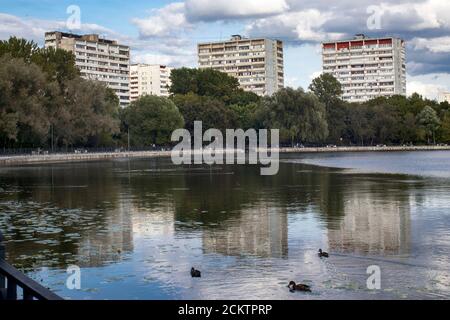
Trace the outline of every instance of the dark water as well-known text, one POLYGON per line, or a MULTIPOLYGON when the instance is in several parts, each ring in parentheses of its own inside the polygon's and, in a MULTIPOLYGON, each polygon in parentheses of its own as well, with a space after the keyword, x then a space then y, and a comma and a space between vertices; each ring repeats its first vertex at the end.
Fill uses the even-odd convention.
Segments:
POLYGON ((196 167, 174 167, 168 159, 149 159, 46 165, 0 169, 0 227, 7 240, 7 257, 10 262, 64 297, 75 299, 281 299, 446 299, 450 298, 450 152, 415 152, 417 153, 295 154, 282 156, 279 175, 272 177, 261 177, 259 168, 251 166, 196 167), (81 290, 68 290, 65 285, 67 267, 74 264, 82 269, 81 290), (381 268, 382 290, 371 291, 366 288, 367 268, 373 264, 381 268), (290 293, 286 287, 290 280, 310 284, 314 289, 312 294, 290 293), (190 279, 190 266, 198 267, 204 276, 200 279, 190 279), (326 249, 331 255, 330 259, 322 260, 317 257, 318 248, 326 249))

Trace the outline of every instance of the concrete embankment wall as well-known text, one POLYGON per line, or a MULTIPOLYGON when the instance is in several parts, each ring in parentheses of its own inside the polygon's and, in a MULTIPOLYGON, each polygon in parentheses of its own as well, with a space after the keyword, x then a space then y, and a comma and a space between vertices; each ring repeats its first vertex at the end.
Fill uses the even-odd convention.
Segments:
POLYGON ((340 147, 332 148, 328 147, 310 148, 280 148, 280 153, 313 153, 336 152, 375 152, 414 151, 439 151, 450 150, 450 146, 392 146, 378 147, 375 146, 371 147, 340 147))
POLYGON ((33 155, 17 156, 10 156, 0 157, 0 166, 15 165, 37 164, 44 163, 74 162, 87 161, 94 161, 127 158, 140 158, 163 157, 170 157, 170 151, 145 151, 141 152, 118 152, 104 153, 66 154, 33 155))
MULTIPOLYGON (((8 166, 34 164, 49 163, 71 162, 94 161, 115 159, 140 158, 170 157, 172 151, 143 151, 141 152, 114 152, 108 153, 62 154, 36 155, 10 156, 0 156, 0 166, 8 166)), ((399 146, 395 147, 362 147, 312 148, 280 148, 279 153, 314 153, 337 152, 382 152, 405 151, 427 151, 450 150, 450 146, 415 146, 411 147, 403 146, 399 146)), ((229 151, 221 151, 226 153, 229 151)))

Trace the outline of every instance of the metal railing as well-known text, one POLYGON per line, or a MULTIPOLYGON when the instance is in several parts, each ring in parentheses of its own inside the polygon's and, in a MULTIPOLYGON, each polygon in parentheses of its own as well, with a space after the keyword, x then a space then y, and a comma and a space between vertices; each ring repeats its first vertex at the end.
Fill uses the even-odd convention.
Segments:
POLYGON ((19 295, 17 294, 20 288, 22 291, 22 296, 23 300, 62 300, 62 298, 57 295, 28 277, 24 274, 5 261, 5 247, 3 241, 3 237, 0 231, 0 300, 18 300, 19 295))

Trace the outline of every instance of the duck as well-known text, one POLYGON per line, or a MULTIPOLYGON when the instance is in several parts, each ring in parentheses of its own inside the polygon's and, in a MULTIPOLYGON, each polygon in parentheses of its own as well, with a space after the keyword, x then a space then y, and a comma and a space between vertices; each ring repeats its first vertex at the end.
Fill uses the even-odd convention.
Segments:
POLYGON ((322 249, 319 249, 318 256, 321 258, 328 258, 329 256, 330 255, 326 252, 323 252, 322 249))
POLYGON ((306 292, 311 292, 311 287, 305 284, 297 284, 293 281, 291 281, 288 286, 291 292, 299 291, 306 292))
POLYGON ((194 278, 199 278, 201 277, 201 273, 198 269, 197 271, 193 266, 191 269, 191 277, 194 278))

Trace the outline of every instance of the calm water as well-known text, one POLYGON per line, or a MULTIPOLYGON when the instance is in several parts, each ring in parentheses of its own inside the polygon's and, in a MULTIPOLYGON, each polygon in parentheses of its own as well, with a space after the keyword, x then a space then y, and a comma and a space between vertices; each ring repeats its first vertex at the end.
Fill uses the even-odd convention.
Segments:
POLYGON ((251 166, 174 167, 168 159, 149 159, 46 165, 0 169, 0 227, 7 240, 7 259, 35 279, 64 297, 74 299, 373 299, 450 299, 450 152, 413 152, 407 153, 310 154, 282 155, 279 175, 272 177, 260 177, 259 168, 251 166), (66 267, 73 264, 82 267, 82 290, 72 292, 65 287, 66 267), (382 270, 382 289, 377 291, 366 290, 366 269, 377 264, 382 270), (290 293, 286 286, 290 280, 307 283, 313 287, 312 294, 290 293), (192 265, 202 270, 202 279, 191 279, 189 272, 192 265), (320 260, 315 253, 321 247, 332 254, 329 260, 320 260))

